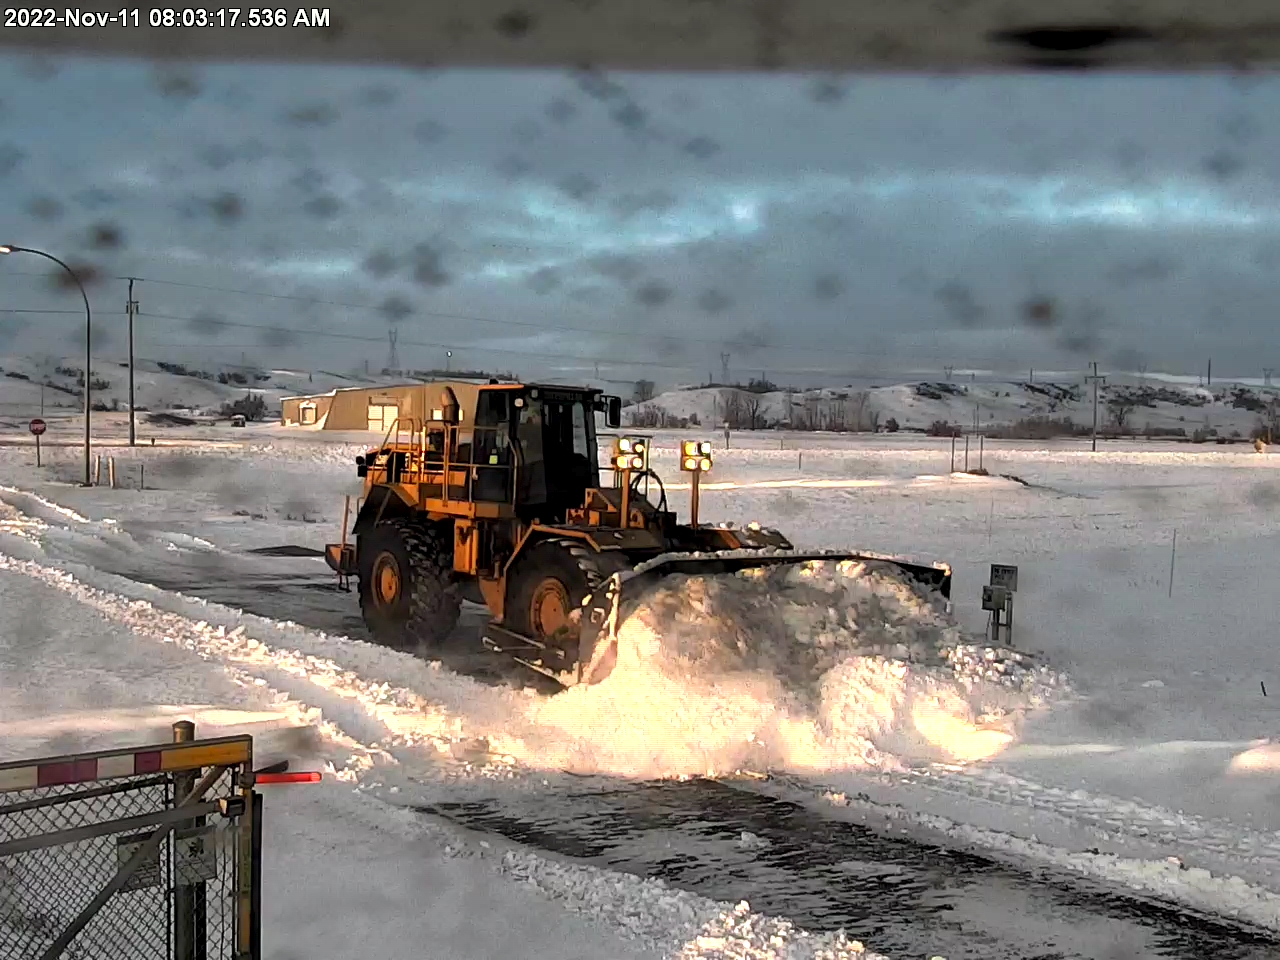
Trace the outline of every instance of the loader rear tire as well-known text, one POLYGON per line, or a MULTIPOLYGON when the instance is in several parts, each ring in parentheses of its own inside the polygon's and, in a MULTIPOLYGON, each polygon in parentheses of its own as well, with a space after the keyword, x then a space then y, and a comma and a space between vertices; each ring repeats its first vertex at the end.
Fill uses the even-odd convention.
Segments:
POLYGON ((444 524, 427 524, 397 517, 379 524, 362 537, 358 548, 361 608, 365 623, 375 642, 399 649, 438 644, 450 636, 460 617, 461 597, 452 577, 452 538, 450 528, 444 524))
POLYGON ((544 665, 570 670, 577 662, 580 631, 573 614, 581 609, 584 600, 613 574, 630 568, 631 563, 618 553, 601 553, 569 539, 551 539, 536 544, 519 558, 512 573, 505 610, 505 624, 512 629, 560 651, 560 655, 544 665))

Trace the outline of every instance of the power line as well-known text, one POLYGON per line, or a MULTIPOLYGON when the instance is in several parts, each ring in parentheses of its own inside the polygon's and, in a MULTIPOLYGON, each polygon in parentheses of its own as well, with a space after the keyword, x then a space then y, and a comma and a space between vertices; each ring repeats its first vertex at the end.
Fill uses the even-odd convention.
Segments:
MULTIPOLYGON (((511 326, 538 330, 542 332, 561 331, 587 334, 599 337, 635 339, 647 342, 673 340, 724 347, 728 338, 700 338, 678 335, 611 331, 560 324, 483 317, 475 315, 416 310, 415 314, 429 318, 511 326)), ((242 289, 216 285, 167 280, 134 275, 102 278, 126 282, 131 279, 139 282, 278 300, 340 307, 380 313, 380 308, 372 304, 242 289)), ((365 337, 225 320, 218 316, 207 317, 210 326, 226 326, 274 330, 307 336, 382 343, 383 337, 365 337)), ((791 345, 775 349, 795 352, 868 358, 867 350, 841 349, 837 345, 827 343, 814 347, 791 345)), ((562 353, 506 350, 469 344, 466 349, 517 356, 591 361, 590 357, 565 357, 562 353)), ((613 366, 692 371, 695 365, 676 365, 652 361, 627 360, 612 363, 613 366)), ((791 376, 814 375, 841 375, 842 371, 827 369, 775 369, 774 373, 791 376)), ((79 315, 75 310, 43 310, 0 309, 0 313, 27 313, 53 315, 79 315)), ((397 341, 403 345, 447 349, 455 344, 413 341, 397 341)), ((196 318, 138 312, 138 316, 193 322, 196 318)), ((2 275, 47 278, 48 274, 7 270, 2 275)), ((1002 363, 1004 358, 973 358, 970 363, 1002 363)), ((126 316, 124 311, 95 311, 95 316, 126 316)))
MULTIPOLYGON (((313 338, 317 337, 354 342, 385 343, 384 337, 320 331, 313 329, 303 329, 271 324, 261 324, 209 318, 208 323, 211 328, 222 326, 278 332, 313 338)), ((491 353, 515 356, 594 362, 593 357, 567 356, 561 352, 514 350, 474 344, 452 344, 397 339, 397 346, 411 346, 435 349, 463 348, 483 353, 491 353)), ((611 364, 615 366, 630 366, 649 367, 668 370, 684 370, 693 368, 679 365, 661 363, 654 361, 626 360, 611 364)), ((185 317, 140 310, 139 316, 190 323, 195 322, 205 322, 204 318, 185 317)), ((601 362, 609 364, 607 360, 601 362)))
MULTIPOLYGON (((27 309, 23 308, 0 308, 0 313, 7 314, 50 314, 83 316, 84 310, 27 309)), ((116 316, 125 315, 123 311, 94 311, 94 316, 116 316)))
MULTIPOLYGON (((563 331, 588 334, 600 337, 629 339, 647 342, 664 339, 714 346, 722 348, 730 337, 704 338, 679 335, 644 333, 621 330, 612 331, 564 324, 485 317, 476 315, 415 309, 414 314, 426 318, 517 327, 542 331, 563 331)), ((140 276, 126 277, 106 277, 124 282, 130 280, 176 287, 294 302, 354 309, 381 314, 381 308, 373 304, 297 295, 281 294, 181 281, 164 280, 140 276)), ((867 351, 851 348, 843 349, 838 345, 828 345, 811 348, 799 345, 781 347, 780 350, 865 357, 867 351)), ((6 271, 6 275, 44 277, 44 274, 6 271)))
MULTIPOLYGON (((134 276, 105 278, 123 281, 129 280, 177 287, 318 305, 333 306, 379 313, 382 309, 374 304, 354 302, 307 296, 280 294, 211 285, 134 276)), ((542 330, 561 330, 607 337, 617 337, 650 341, 655 338, 652 334, 623 331, 612 331, 568 325, 485 317, 474 315, 415 309, 415 314, 428 318, 512 326, 542 330)), ((673 339, 721 346, 725 339, 694 338, 682 335, 673 339)), ((6 275, 19 275, 44 278, 45 274, 6 272, 6 275)))

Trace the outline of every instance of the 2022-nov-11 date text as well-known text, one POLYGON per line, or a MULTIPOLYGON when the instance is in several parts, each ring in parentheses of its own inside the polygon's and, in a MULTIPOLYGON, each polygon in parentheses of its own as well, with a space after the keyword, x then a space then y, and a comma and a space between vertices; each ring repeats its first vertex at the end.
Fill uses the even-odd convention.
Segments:
POLYGON ((277 8, 229 8, 169 7, 139 8, 123 7, 113 11, 98 11, 75 8, 29 7, 5 7, 0 18, 0 29, 59 28, 223 28, 259 28, 326 27, 331 25, 330 8, 285 7, 277 8))

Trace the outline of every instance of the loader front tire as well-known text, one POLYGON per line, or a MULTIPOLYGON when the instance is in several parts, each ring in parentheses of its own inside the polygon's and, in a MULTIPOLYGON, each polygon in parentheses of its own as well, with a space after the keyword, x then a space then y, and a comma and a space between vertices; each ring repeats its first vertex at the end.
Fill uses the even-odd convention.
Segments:
POLYGON ((399 649, 438 644, 447 638, 459 620, 462 599, 452 577, 452 536, 448 525, 423 523, 397 518, 380 523, 362 537, 358 547, 360 603, 364 621, 375 642, 399 649))
POLYGON ((620 554, 599 552, 570 539, 550 539, 536 544, 519 557, 512 572, 505 609, 505 624, 512 629, 552 648, 551 656, 557 661, 545 665, 570 670, 577 662, 580 629, 573 615, 581 610, 584 599, 615 573, 630 567, 630 563, 620 554))

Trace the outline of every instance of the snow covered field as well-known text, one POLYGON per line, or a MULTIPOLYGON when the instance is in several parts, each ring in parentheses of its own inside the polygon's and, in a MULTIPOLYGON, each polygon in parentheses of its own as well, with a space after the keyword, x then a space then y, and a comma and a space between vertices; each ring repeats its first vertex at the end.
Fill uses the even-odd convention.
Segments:
MULTIPOLYGON (((436 942, 447 956, 504 956, 509 935, 524 956, 732 956, 720 926, 761 929, 743 918, 714 919, 730 907, 465 836, 396 806, 516 792, 550 797, 625 768, 601 746, 617 742, 618 718, 662 745, 642 773, 696 773, 707 717, 683 731, 651 724, 613 704, 615 726, 599 737, 570 728, 571 696, 547 701, 464 658, 433 665, 360 642, 355 598, 332 591, 321 560, 248 553, 281 544, 316 548, 336 536, 343 494, 357 489, 352 460, 363 438, 301 436, 267 425, 246 431, 176 432, 156 447, 114 448, 126 489, 78 489, 78 450, 51 444, 40 472, 22 435, 0 449, 0 732, 7 758, 161 737, 173 716, 194 710, 202 734, 249 727, 263 731, 263 750, 329 766, 329 783, 271 794, 268 881, 277 890, 299 871, 321 879, 322 894, 269 897, 269 956, 351 956, 377 935, 379 917, 411 915, 421 930, 390 934, 377 956, 414 956, 413 943, 436 942), (355 896, 363 906, 367 927, 336 927, 333 904, 355 896), (144 463, 147 490, 132 488, 144 463)), ((981 635, 980 589, 991 561, 1020 565, 1014 644, 1066 680, 1041 708, 1025 702, 993 724, 953 699, 948 710, 894 716, 872 755, 767 755, 771 780, 735 780, 735 787, 802 801, 825 815, 995 852, 1280 930, 1280 742, 1273 746, 1280 668, 1270 641, 1280 499, 1280 458, 1245 448, 1120 444, 988 442, 982 456, 989 477, 950 474, 950 444, 917 436, 848 436, 738 432, 703 491, 703 519, 778 525, 802 548, 856 548, 951 562, 959 626, 981 635), (1178 546, 1169 596, 1173 532, 1178 546)), ((858 681, 841 689, 848 708, 866 711, 890 688, 867 671, 889 661, 866 654, 858 681)), ((654 464, 682 513, 688 493, 674 462, 678 434, 659 432, 654 464)), ((773 710, 774 687, 736 690, 741 716, 773 710)), ((795 949, 762 946, 759 956, 814 956, 821 938, 793 934, 795 949)), ((608 692, 583 691, 599 718, 609 717, 608 692)), ((474 630, 481 614, 469 609, 460 631, 474 630)))

